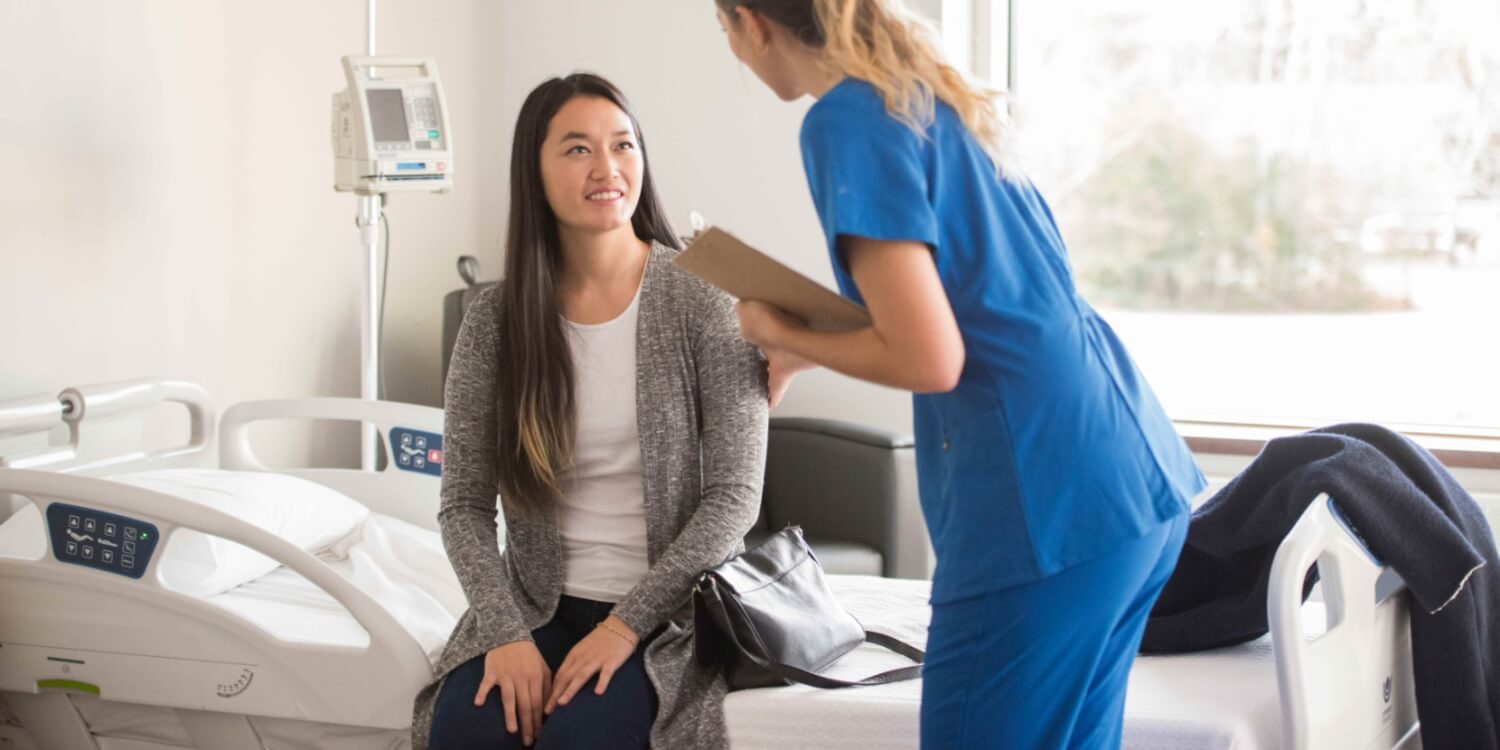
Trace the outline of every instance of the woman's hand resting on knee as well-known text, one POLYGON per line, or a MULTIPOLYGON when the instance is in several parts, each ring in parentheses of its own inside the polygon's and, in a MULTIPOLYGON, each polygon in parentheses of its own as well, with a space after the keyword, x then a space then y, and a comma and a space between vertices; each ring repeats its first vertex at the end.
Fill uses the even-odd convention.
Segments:
POLYGON ((596 673, 600 676, 594 693, 603 695, 613 674, 630 658, 639 642, 639 636, 619 618, 610 615, 587 636, 573 647, 558 670, 551 694, 546 703, 545 713, 550 715, 557 705, 566 705, 583 685, 596 673))
POLYGON ((541 727, 545 699, 552 691, 552 674, 540 652, 532 641, 524 640, 505 644, 489 651, 485 658, 485 671, 475 698, 475 706, 483 705, 490 690, 496 687, 500 689, 507 731, 513 734, 520 730, 524 745, 531 746, 541 727))

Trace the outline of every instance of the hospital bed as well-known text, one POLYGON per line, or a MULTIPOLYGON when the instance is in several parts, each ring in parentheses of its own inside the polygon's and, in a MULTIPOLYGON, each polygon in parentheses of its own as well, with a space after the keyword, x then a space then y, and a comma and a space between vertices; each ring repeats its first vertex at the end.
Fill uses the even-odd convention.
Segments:
MULTIPOLYGON (((1354 538, 1326 495, 1314 501, 1282 543, 1274 559, 1268 596, 1270 634, 1251 643, 1194 654, 1137 657, 1129 678, 1122 743, 1124 750, 1361 750, 1420 747, 1412 675, 1407 592, 1397 576, 1381 567, 1354 538), (1314 563, 1320 572, 1322 598, 1302 603, 1303 580, 1314 563)), ((845 690, 823 690, 802 686, 737 691, 725 698, 729 733, 733 748, 753 750, 800 747, 834 750, 893 750, 919 747, 920 681, 845 690)), ((925 582, 830 575, 835 596, 870 630, 892 634, 919 646, 925 642, 929 585, 925 582)), ((867 643, 830 669, 830 676, 853 679, 903 665, 903 658, 867 643)))
MULTIPOLYGON (((369 518, 335 554, 314 554, 229 514, 107 478, 143 469, 209 466, 263 472, 249 439, 252 424, 277 420, 364 421, 375 425, 392 457, 401 457, 405 438, 441 439, 441 411, 415 406, 343 399, 248 402, 225 411, 221 425, 201 388, 182 382, 147 380, 70 389, 61 394, 0 404, 0 436, 67 430, 65 444, 0 455, 0 502, 18 495, 18 507, 0 531, 0 747, 120 750, 179 748, 405 748, 412 695, 431 678, 431 666, 464 603, 435 531, 438 467, 390 461, 382 470, 278 469, 338 490, 369 506, 369 518), (60 560, 65 541, 47 522, 76 513, 152 529, 161 544, 177 529, 194 529, 247 545, 282 564, 273 571, 220 594, 193 597, 162 584, 157 554, 136 577, 60 560), (92 428, 98 423, 165 404, 187 407, 190 438, 185 446, 87 455, 92 428)), ((1317 499, 1286 539, 1276 557, 1268 602, 1272 633, 1257 642, 1201 654, 1140 658, 1131 674, 1124 738, 1126 748, 1418 748, 1405 591, 1352 538, 1325 497, 1317 499), (1322 575, 1322 600, 1301 604, 1301 582, 1314 562, 1322 575)), ((725 702, 734 748, 915 748, 917 742, 920 681, 829 692, 797 686, 735 692, 725 702)), ((840 600, 871 629, 924 642, 929 585, 926 581, 830 575, 840 600)), ((831 668, 834 676, 861 676, 899 663, 900 658, 866 645, 831 668)))
POLYGON ((22 497, 0 535, 0 684, 0 696, 36 746, 48 750, 142 750, 146 748, 401 747, 406 744, 413 694, 430 680, 432 664, 465 602, 435 532, 440 465, 399 463, 401 441, 416 437, 440 450, 442 415, 437 409, 349 399, 313 399, 248 403, 227 410, 221 423, 223 469, 263 470, 248 438, 255 423, 289 419, 369 422, 392 444, 392 460, 379 472, 320 468, 282 470, 336 489, 368 506, 371 515, 335 559, 321 559, 256 525, 172 495, 111 481, 108 477, 146 469, 207 468, 217 464, 215 414, 203 389, 184 382, 145 380, 64 390, 61 395, 0 404, 0 436, 67 429, 67 442, 0 457, 0 494, 22 497), (247 546, 281 563, 273 572, 223 593, 203 597, 172 590, 158 576, 163 547, 178 528, 196 530, 247 546), (115 451, 89 456, 91 437, 101 423, 169 403, 187 408, 190 439, 183 445, 148 451, 115 451), (86 523, 101 540, 106 525, 137 547, 127 570, 122 547, 85 561, 63 549, 74 518, 81 537, 86 523))

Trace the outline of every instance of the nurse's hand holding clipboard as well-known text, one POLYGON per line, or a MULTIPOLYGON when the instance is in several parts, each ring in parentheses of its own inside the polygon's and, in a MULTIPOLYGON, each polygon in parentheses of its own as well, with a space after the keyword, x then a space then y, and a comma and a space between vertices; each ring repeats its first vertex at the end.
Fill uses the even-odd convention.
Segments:
POLYGON ((737 307, 743 337, 763 350, 771 363, 772 393, 783 391, 794 374, 820 364, 850 376, 921 394, 951 391, 962 373, 965 357, 963 340, 927 245, 904 241, 891 242, 843 236, 840 247, 872 318, 872 326, 846 332, 822 332, 811 330, 797 318, 767 304, 752 300, 741 301, 737 307))

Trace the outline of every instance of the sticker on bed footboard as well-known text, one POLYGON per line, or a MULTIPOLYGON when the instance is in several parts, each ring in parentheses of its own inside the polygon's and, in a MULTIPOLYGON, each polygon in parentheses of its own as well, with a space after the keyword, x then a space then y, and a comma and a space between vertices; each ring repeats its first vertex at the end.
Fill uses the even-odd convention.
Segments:
POLYGON ((141 577, 147 566, 158 540, 157 527, 150 523, 103 511, 61 503, 53 503, 47 507, 47 519, 54 557, 59 561, 93 568, 137 579, 141 577))
POLYGON ((395 465, 398 469, 440 476, 442 463, 442 438, 440 434, 415 430, 407 428, 395 427, 390 430, 391 453, 395 465))

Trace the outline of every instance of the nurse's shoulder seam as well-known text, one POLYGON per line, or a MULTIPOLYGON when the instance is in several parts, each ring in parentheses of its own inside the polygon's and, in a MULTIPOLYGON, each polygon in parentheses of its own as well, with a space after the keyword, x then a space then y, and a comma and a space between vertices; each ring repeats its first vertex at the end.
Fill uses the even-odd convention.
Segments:
POLYGON ((888 138, 894 138, 906 147, 924 148, 931 139, 930 135, 917 133, 905 122, 888 111, 883 97, 871 84, 857 79, 851 79, 832 90, 810 108, 802 123, 801 140, 804 146, 808 143, 810 134, 820 140, 841 140, 851 134, 862 133, 866 140, 884 141, 888 138))

